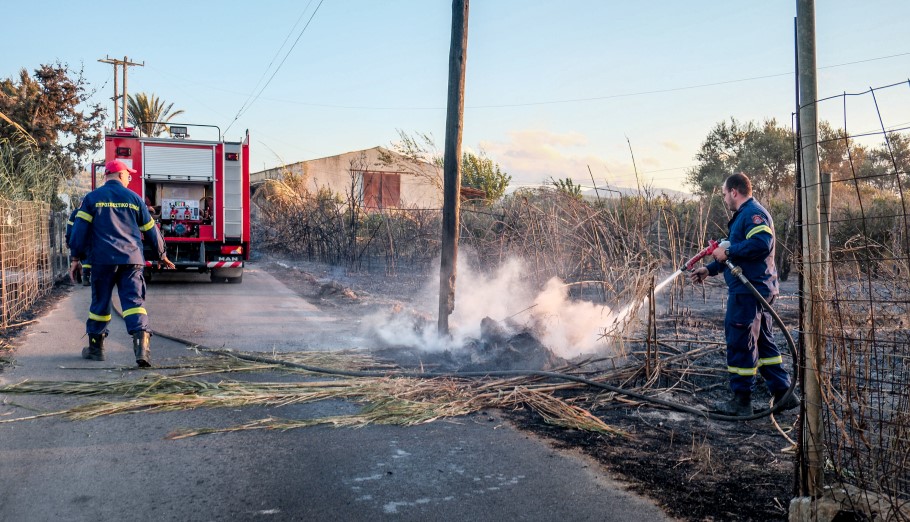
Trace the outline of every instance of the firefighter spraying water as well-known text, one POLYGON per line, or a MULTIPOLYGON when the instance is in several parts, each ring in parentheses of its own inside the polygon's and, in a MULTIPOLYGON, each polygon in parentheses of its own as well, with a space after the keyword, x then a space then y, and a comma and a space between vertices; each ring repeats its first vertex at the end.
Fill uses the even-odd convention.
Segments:
MULTIPOLYGON (((691 282, 701 284, 707 277, 723 273, 729 290, 728 303, 724 325, 730 386, 733 396, 730 400, 718 402, 713 407, 713 411, 732 417, 749 417, 753 415, 751 399, 756 374, 761 374, 774 398, 774 410, 785 410, 800 406, 799 398, 795 392, 795 383, 782 365, 783 361, 780 351, 773 340, 771 329, 772 320, 778 325, 786 337, 795 366, 797 360, 795 344, 772 305, 778 293, 778 280, 774 262, 775 238, 771 214, 752 197, 751 182, 745 174, 733 174, 726 179, 723 185, 724 202, 733 215, 729 223, 730 240, 710 240, 708 245, 655 287, 656 294, 683 273, 688 273, 691 282), (709 255, 715 259, 706 266, 696 268, 697 263, 709 255)), ((623 321, 634 308, 631 304, 620 312, 618 321, 623 321)))
POLYGON ((722 414, 736 416, 751 416, 753 411, 751 400, 756 375, 760 373, 774 398, 774 404, 786 410, 800 405, 790 376, 784 368, 781 353, 773 339, 771 327, 772 317, 786 334, 786 329, 771 307, 779 291, 777 273, 774 261, 775 251, 775 237, 772 218, 769 212, 753 198, 751 182, 745 174, 738 173, 727 177, 722 186, 725 205, 734 213, 729 223, 729 241, 711 244, 685 265, 692 283, 701 283, 708 277, 723 273, 728 289, 727 307, 724 324, 727 353, 727 363, 733 397, 729 400, 716 403, 712 409, 722 414), (695 262, 710 254, 715 260, 707 265, 693 270, 695 262))
MULTIPOLYGON (((693 272, 696 263, 705 257, 709 256, 720 244, 714 240, 710 240, 708 247, 707 247, 694 256, 679 269, 655 286, 655 294, 658 293, 684 272, 693 272)), ((730 242, 724 242, 728 247, 730 242)))

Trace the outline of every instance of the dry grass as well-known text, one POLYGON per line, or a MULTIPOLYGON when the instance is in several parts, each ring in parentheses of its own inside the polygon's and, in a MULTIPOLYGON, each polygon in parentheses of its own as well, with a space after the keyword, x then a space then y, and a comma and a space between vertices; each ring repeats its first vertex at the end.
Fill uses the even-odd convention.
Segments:
MULTIPOLYGON (((324 424, 339 427, 360 427, 372 424, 390 424, 411 426, 464 415, 488 408, 510 409, 525 405, 537 412, 550 424, 612 435, 626 435, 620 430, 609 426, 586 410, 555 397, 551 392, 564 386, 537 383, 533 378, 497 380, 483 379, 376 377, 341 378, 284 383, 225 380, 214 382, 199 380, 200 375, 244 371, 272 371, 286 367, 231 358, 193 358, 193 364, 181 374, 169 376, 155 374, 128 381, 28 381, 0 387, 0 394, 49 394, 120 398, 94 401, 61 411, 0 421, 6 423, 52 416, 64 416, 73 420, 89 420, 104 416, 136 412, 156 412, 190 410, 198 408, 235 408, 249 406, 277 407, 334 399, 348 400, 365 404, 358 414, 309 419, 281 419, 270 417, 242 425, 224 428, 177 429, 168 437, 179 438, 209 433, 265 429, 282 430, 324 424)), ((332 363, 336 367, 373 368, 379 364, 364 354, 348 353, 302 352, 288 355, 287 361, 332 363)))

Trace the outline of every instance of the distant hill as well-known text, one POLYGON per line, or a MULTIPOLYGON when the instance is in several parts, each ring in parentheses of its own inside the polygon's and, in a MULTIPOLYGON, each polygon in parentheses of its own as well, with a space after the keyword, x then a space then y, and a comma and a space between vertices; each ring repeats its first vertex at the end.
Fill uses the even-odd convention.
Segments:
MULTIPOLYGON (((591 189, 582 191, 582 196, 588 200, 607 199, 620 197, 639 196, 639 189, 635 188, 604 186, 596 189, 591 189)), ((661 195, 665 195, 672 200, 685 200, 694 199, 695 196, 686 192, 663 188, 650 187, 641 189, 641 193, 647 196, 654 197, 661 195)))

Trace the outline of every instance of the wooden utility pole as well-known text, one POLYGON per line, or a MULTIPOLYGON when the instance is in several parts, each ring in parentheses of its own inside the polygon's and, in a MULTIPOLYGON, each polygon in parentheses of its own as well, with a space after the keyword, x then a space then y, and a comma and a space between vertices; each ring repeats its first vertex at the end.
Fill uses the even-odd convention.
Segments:
POLYGON ((453 0, 452 15, 452 26, 449 63, 449 77, 443 174, 444 174, 440 284, 438 330, 439 335, 448 335, 449 330, 448 318, 454 309, 457 256, 460 216, 460 192, 461 180, 464 91, 468 26, 469 0, 453 0))
POLYGON ((128 108, 127 79, 128 66, 144 66, 144 60, 142 63, 130 62, 127 56, 124 56, 123 60, 116 59, 112 59, 106 56, 106 59, 99 59, 98 62, 112 64, 114 67, 114 110, 113 114, 114 122, 114 128, 119 128, 126 127, 128 108), (118 67, 122 67, 123 73, 122 94, 119 94, 118 79, 118 67), (120 118, 121 114, 118 108, 118 100, 123 99, 122 108, 122 122, 120 118))
POLYGON ((820 374, 824 355, 824 345, 821 335, 823 309, 822 305, 823 273, 827 268, 819 263, 824 257, 821 241, 821 197, 818 152, 818 131, 815 32, 815 0, 797 0, 797 45, 799 88, 799 110, 802 207, 801 215, 803 240, 802 257, 801 299, 804 330, 801 336, 801 347, 805 354, 804 382, 805 408, 802 448, 806 474, 801 481, 801 495, 814 497, 822 494, 824 484, 823 477, 823 435, 822 431, 820 374))

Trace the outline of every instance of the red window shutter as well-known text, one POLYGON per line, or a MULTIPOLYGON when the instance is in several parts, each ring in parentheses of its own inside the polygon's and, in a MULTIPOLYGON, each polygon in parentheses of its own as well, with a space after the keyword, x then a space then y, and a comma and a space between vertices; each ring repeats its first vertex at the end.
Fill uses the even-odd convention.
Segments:
POLYGON ((382 175, 382 182, 381 203, 383 208, 396 208, 400 206, 400 189, 401 181, 399 173, 388 173, 382 175))
POLYGON ((365 208, 377 208, 380 204, 380 194, 381 176, 374 172, 364 171, 362 172, 363 182, 363 196, 362 203, 365 208))

